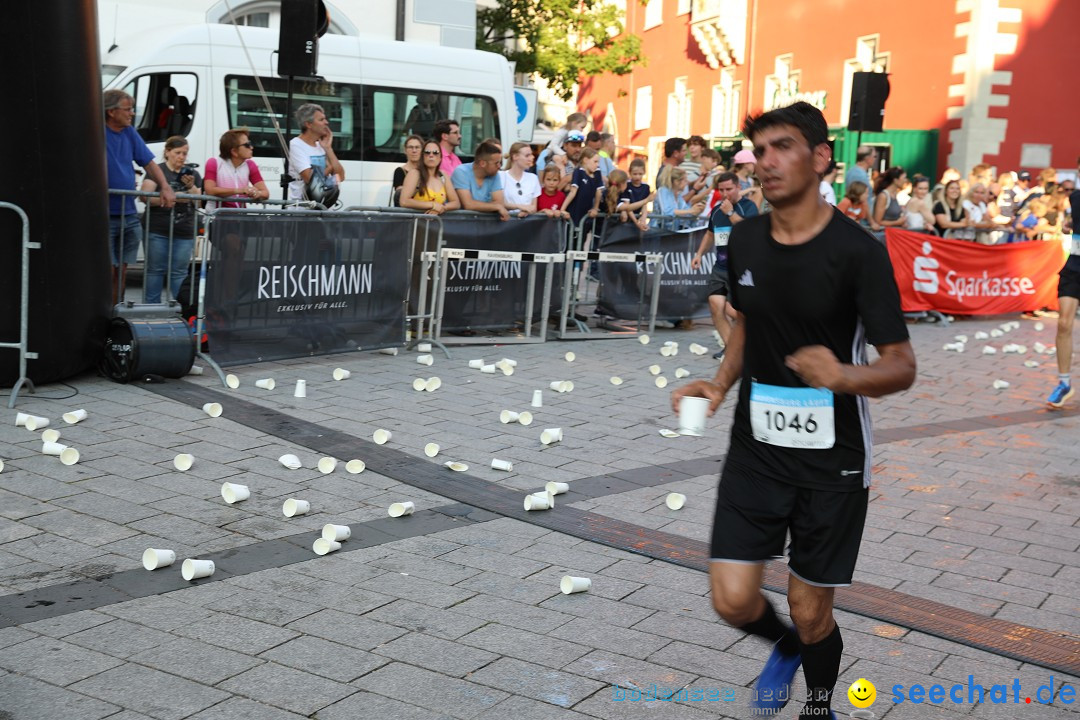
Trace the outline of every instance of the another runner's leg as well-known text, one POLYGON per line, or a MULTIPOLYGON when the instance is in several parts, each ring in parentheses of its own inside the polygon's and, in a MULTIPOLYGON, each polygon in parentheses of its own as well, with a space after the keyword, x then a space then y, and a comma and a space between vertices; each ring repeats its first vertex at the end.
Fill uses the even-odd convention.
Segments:
MULTIPOLYGON (((731 323, 726 314, 727 305, 727 297, 724 295, 717 294, 709 296, 709 307, 714 326, 719 334, 724 345, 726 347, 731 331, 731 323)), ((719 359, 723 354, 724 350, 723 348, 713 357, 719 359)))
POLYGON ((1070 372, 1072 355, 1073 331, 1075 317, 1079 301, 1076 297, 1062 296, 1059 299, 1059 316, 1057 322, 1056 345, 1056 351, 1058 370, 1058 383, 1048 400, 1049 404, 1054 407, 1061 407, 1068 398, 1073 394, 1070 372))

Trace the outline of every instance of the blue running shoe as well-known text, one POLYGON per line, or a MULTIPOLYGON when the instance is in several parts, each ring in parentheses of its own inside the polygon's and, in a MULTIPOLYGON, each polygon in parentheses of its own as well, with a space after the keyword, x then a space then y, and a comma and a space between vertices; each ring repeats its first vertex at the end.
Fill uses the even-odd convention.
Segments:
POLYGON ((785 654, 775 645, 761 673, 755 682, 750 703, 751 715, 757 717, 777 716, 791 699, 791 684, 797 670, 801 663, 801 654, 785 654))
POLYGON ((1050 395, 1047 400, 1048 404, 1052 407, 1057 408, 1061 408, 1066 401, 1073 396, 1074 392, 1070 385, 1059 382, 1050 395))

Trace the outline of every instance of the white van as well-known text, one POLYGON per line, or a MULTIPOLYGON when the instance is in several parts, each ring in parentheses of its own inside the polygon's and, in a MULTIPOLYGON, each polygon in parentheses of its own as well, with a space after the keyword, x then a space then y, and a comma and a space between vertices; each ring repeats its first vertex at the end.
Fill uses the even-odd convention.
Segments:
MULTIPOLYGON (((384 206, 389 204, 393 169, 404 162, 403 141, 410 132, 430 137, 433 121, 419 121, 406 126, 419 95, 434 101, 434 114, 460 123, 463 141, 457 153, 468 163, 477 144, 487 137, 500 138, 507 149, 515 137, 515 111, 512 73, 508 62, 500 55, 479 51, 388 41, 371 37, 327 35, 319 39, 319 79, 294 80, 292 109, 310 101, 324 107, 334 133, 334 147, 347 172, 340 199, 346 205, 384 206)), ((281 147, 234 26, 209 24, 178 29, 153 41, 145 35, 102 56, 105 87, 126 89, 136 100, 135 126, 160 161, 165 138, 175 134, 189 138, 189 160, 201 165, 218 154, 218 139, 228 128, 247 127, 254 145, 256 161, 274 197, 284 197, 279 182, 283 167, 281 147)), ((283 133, 286 125, 287 81, 276 74, 278 30, 239 27, 283 133)), ((289 136, 298 134, 293 120, 289 136)))

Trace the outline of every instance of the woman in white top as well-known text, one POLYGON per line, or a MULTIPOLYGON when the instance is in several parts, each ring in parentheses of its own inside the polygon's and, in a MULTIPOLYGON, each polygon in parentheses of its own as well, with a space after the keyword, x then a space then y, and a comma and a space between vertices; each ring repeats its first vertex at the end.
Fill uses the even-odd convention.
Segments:
POLYGON ((499 172, 503 187, 504 205, 510 210, 519 210, 519 217, 537 212, 537 198, 542 192, 538 176, 528 171, 533 165, 534 155, 530 145, 522 142, 516 142, 511 145, 505 170, 499 172))
POLYGON ((934 227, 935 221, 930 194, 930 180, 925 176, 916 174, 912 180, 912 195, 904 207, 905 215, 905 225, 906 229, 936 234, 934 227))

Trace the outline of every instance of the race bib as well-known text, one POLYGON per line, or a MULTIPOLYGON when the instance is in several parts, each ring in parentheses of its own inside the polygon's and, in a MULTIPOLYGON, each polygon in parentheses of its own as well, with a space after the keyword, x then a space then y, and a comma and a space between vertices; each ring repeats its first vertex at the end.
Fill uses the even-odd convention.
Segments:
POLYGON ((722 247, 727 246, 730 235, 730 228, 725 228, 723 229, 713 228, 713 234, 716 247, 722 247))
POLYGON ((776 446, 803 449, 829 449, 835 445, 834 405, 833 393, 827 389, 782 387, 752 382, 750 404, 751 425, 754 438, 760 442, 776 446))

